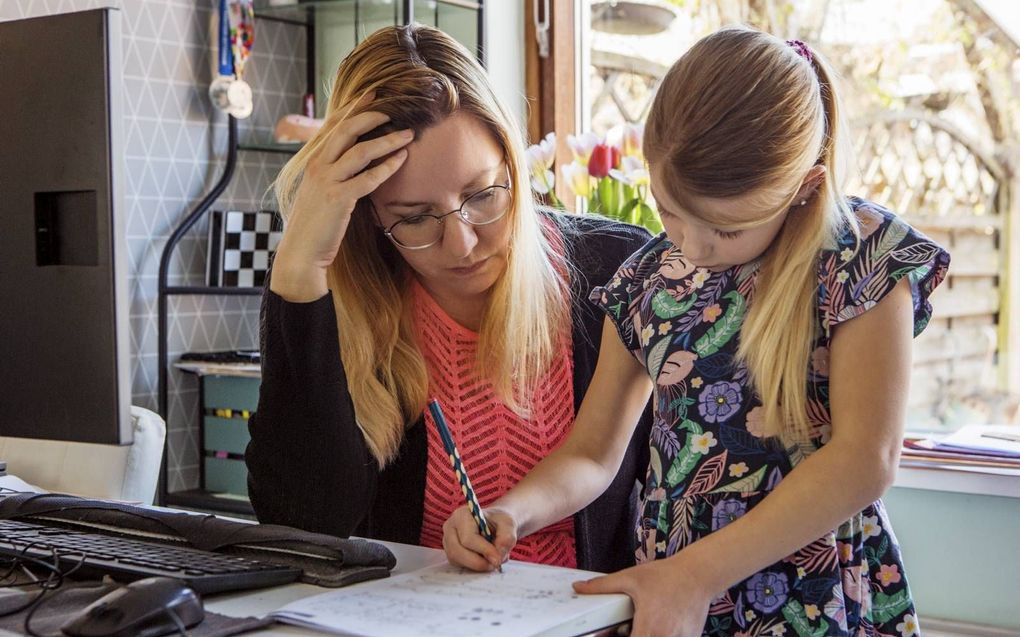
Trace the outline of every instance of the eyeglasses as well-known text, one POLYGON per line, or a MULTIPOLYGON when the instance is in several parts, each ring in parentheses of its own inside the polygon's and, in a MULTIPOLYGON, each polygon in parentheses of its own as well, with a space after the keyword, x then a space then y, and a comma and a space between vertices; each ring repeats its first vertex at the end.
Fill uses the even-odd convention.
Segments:
MULTIPOLYGON (((495 222, 505 216, 510 207, 512 199, 510 184, 490 186, 467 197, 457 209, 441 215, 419 214, 407 217, 384 229, 383 233, 395 244, 406 249, 424 249, 436 244, 442 239, 445 219, 455 213, 463 221, 473 226, 484 226, 495 222)), ((372 204, 373 209, 378 219, 378 213, 372 204)))

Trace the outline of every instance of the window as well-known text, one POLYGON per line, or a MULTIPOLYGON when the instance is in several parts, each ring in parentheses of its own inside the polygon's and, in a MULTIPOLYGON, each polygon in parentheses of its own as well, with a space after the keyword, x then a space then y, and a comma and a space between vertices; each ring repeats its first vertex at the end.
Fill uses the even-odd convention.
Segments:
POLYGON ((602 133, 619 123, 642 121, 659 82, 669 65, 700 37, 727 23, 745 22, 785 37, 805 40, 823 52, 842 73, 859 169, 846 190, 890 207, 954 254, 949 277, 934 294, 935 318, 915 343, 915 365, 909 402, 909 428, 919 430, 949 431, 965 424, 1020 421, 1020 316, 1020 199, 1003 158, 1016 157, 1020 131, 1020 64, 1017 60, 1020 9, 1005 0, 986 0, 978 3, 929 0, 886 2, 879 0, 750 0, 739 2, 680 0, 645 2, 580 0, 579 129, 602 133))

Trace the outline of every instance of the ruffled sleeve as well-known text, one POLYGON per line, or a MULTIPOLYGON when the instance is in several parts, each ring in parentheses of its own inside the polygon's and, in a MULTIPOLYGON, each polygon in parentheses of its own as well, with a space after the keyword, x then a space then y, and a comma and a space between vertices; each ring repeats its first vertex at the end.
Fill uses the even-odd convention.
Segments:
POLYGON ((932 308, 929 299, 932 292, 945 278, 950 262, 950 255, 944 248, 909 225, 893 213, 876 204, 855 199, 850 201, 859 221, 860 237, 849 231, 843 233, 835 248, 823 251, 819 272, 819 310, 822 327, 826 335, 831 335, 832 328, 865 312, 874 306, 904 278, 909 279, 913 300, 915 337, 925 328, 931 318, 932 308))
POLYGON ((616 328, 624 346, 641 360, 640 318, 638 314, 641 298, 650 276, 658 269, 659 258, 668 243, 662 233, 625 261, 606 285, 593 288, 589 297, 592 302, 604 312, 616 328))

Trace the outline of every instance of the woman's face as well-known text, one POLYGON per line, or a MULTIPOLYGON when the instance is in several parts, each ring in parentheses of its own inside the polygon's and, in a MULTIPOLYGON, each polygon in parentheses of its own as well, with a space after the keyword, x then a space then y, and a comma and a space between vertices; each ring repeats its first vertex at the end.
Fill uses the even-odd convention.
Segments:
MULTIPOLYGON (((459 208, 466 198, 492 185, 508 185, 507 167, 503 151, 496 139, 481 122, 469 114, 459 111, 421 133, 407 148, 408 156, 401 168, 372 194, 371 199, 383 228, 388 228, 399 221, 425 213, 439 216, 459 208)), ((466 223, 456 214, 444 217, 440 241, 426 248, 414 250, 396 246, 423 286, 437 299, 467 300, 486 295, 506 267, 511 223, 509 214, 488 225, 477 226, 466 223)))

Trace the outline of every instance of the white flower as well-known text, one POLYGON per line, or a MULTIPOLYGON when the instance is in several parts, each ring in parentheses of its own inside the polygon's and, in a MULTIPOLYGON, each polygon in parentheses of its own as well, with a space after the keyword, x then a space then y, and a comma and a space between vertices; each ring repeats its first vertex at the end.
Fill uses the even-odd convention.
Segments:
POLYGON ((625 156, 643 156, 643 146, 642 148, 644 130, 645 126, 643 122, 639 124, 625 124, 624 127, 622 142, 622 151, 625 156))
POLYGON ((848 247, 843 250, 840 254, 840 257, 843 262, 846 262, 850 260, 854 254, 854 251, 848 247))
POLYGON ((711 273, 707 269, 703 268, 699 268, 692 277, 692 283, 695 288, 700 289, 710 277, 711 273))
POLYGON ((587 198, 591 197, 592 191, 592 178, 589 176, 587 167, 575 161, 569 164, 562 166, 561 171, 564 181, 573 193, 577 196, 587 198))
POLYGON ((577 163, 586 166, 596 145, 601 143, 599 136, 592 132, 588 132, 578 136, 572 135, 567 135, 567 142, 573 153, 577 163))
POLYGON ((714 437, 713 432, 705 432, 705 433, 695 436, 692 444, 693 450, 704 455, 708 453, 711 447, 717 446, 718 442, 714 437))
POLYGON ((897 624, 895 628, 899 631, 902 637, 911 637, 918 634, 918 622, 916 616, 909 614, 905 614, 902 622, 897 624))
POLYGON ((539 194, 546 194, 553 188, 555 181, 555 176, 551 169, 555 159, 556 145, 555 133, 550 132, 542 141, 529 147, 525 152, 526 161, 531 179, 532 188, 539 194))
POLYGON ((845 271, 841 271, 837 274, 836 278, 839 283, 844 283, 849 279, 849 274, 845 271))
POLYGON ((609 171, 610 176, 618 181, 630 186, 636 186, 647 185, 651 182, 648 171, 643 160, 634 156, 623 156, 621 160, 621 165, 619 169, 614 168, 609 171))
POLYGON ((868 538, 878 536, 881 532, 881 527, 877 516, 865 516, 862 521, 862 532, 865 539, 868 538))

